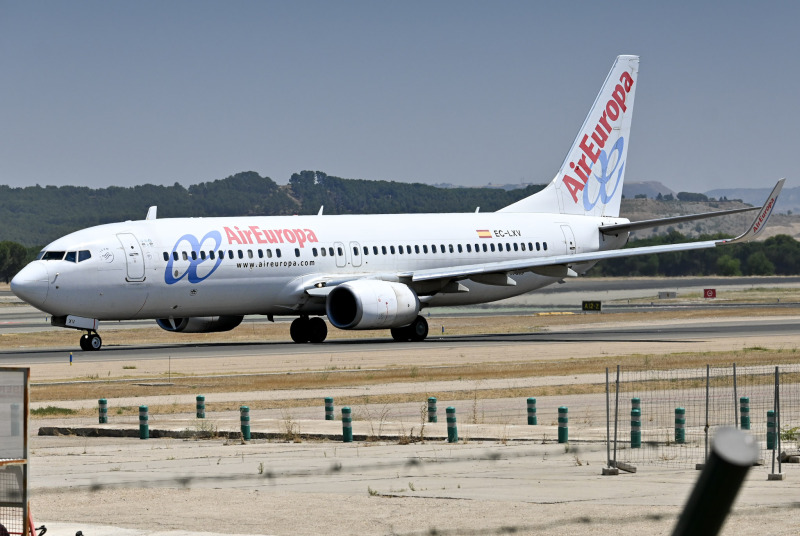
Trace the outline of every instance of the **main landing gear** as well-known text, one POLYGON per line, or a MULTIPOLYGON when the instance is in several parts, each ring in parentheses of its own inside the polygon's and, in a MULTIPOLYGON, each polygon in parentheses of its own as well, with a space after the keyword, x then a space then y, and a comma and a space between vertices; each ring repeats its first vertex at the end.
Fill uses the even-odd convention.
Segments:
POLYGON ((292 321, 290 328, 290 336, 295 343, 321 343, 327 338, 327 326, 324 320, 320 317, 309 318, 308 316, 302 316, 292 321))
POLYGON ((417 316, 415 320, 410 325, 399 328, 391 328, 391 334, 394 340, 400 342, 410 341, 415 342, 423 341, 428 336, 428 324, 425 318, 421 316, 417 316))
POLYGON ((102 346, 102 340, 100 336, 94 331, 89 331, 80 337, 80 346, 82 350, 87 351, 95 351, 99 350, 102 346))

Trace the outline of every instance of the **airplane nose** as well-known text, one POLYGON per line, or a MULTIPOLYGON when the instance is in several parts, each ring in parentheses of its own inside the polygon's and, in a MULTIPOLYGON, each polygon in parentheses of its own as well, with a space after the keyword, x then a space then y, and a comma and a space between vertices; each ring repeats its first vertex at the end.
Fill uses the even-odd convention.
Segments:
POLYGON ((39 306, 43 305, 47 297, 49 285, 49 277, 46 267, 40 262, 36 261, 27 265, 13 278, 10 284, 11 291, 18 297, 33 306, 39 306))

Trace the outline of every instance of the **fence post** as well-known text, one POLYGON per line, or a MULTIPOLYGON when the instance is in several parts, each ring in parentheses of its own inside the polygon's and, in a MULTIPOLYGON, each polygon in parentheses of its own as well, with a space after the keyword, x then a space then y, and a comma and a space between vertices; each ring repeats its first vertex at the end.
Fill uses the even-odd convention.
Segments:
POLYGON ((558 408, 558 443, 568 443, 568 409, 565 405, 558 408))
POLYGON ((734 408, 734 427, 740 426, 739 411, 739 406, 737 405, 737 401, 741 402, 738 396, 737 381, 737 374, 736 365, 735 361, 732 365, 733 375, 733 386, 734 408))
POLYGON ((458 437, 456 415, 456 407, 446 407, 446 416, 448 436, 448 443, 458 443, 458 437))
MULTIPOLYGON (((767 410, 767 442, 766 449, 775 451, 776 446, 776 433, 775 410, 767 410)), ((774 458, 773 460, 773 473, 774 471, 774 458)))
POLYGON ((750 430, 749 401, 749 397, 740 397, 740 415, 741 413, 740 422, 740 428, 743 430, 750 430))
POLYGON ((428 397, 428 404, 427 415, 429 423, 438 423, 437 404, 437 397, 428 397))
POLYGON ((675 442, 678 444, 685 444, 685 425, 686 421, 685 416, 685 408, 681 407, 675 408, 675 442))
POLYGON ((353 441, 352 424, 352 416, 350 407, 343 407, 342 410, 343 442, 348 443, 353 441))
POLYGON ((139 408, 139 439, 144 440, 149 439, 149 425, 148 406, 142 405, 139 408))
POLYGON ((537 425, 538 421, 537 417, 536 398, 530 396, 527 400, 527 421, 528 425, 537 425))
POLYGON ((205 419, 205 399, 204 395, 196 395, 196 418, 201 419, 205 419))
POLYGON ((108 423, 108 410, 107 399, 102 398, 98 400, 99 406, 98 424, 104 424, 108 423))
POLYGON ((251 440, 251 435, 249 406, 240 406, 240 428, 243 440, 251 440))
POLYGON ((325 411, 325 420, 335 420, 334 413, 334 399, 331 397, 325 397, 324 401, 325 411))

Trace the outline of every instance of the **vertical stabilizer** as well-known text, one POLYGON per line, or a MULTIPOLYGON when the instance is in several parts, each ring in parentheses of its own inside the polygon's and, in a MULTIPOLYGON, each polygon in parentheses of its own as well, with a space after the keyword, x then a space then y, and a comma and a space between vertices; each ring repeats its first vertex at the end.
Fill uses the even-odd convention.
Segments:
POLYGON ((501 209, 500 212, 555 212, 559 213, 598 216, 619 216, 635 91, 637 87, 639 56, 622 55, 617 58, 566 157, 556 177, 544 190, 501 209))

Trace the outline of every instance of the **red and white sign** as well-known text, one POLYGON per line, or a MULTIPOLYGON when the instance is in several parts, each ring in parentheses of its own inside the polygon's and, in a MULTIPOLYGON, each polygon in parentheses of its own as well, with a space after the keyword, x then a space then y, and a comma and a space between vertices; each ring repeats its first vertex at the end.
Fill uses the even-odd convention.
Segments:
POLYGON ((704 289, 704 298, 716 298, 716 289, 704 289))

